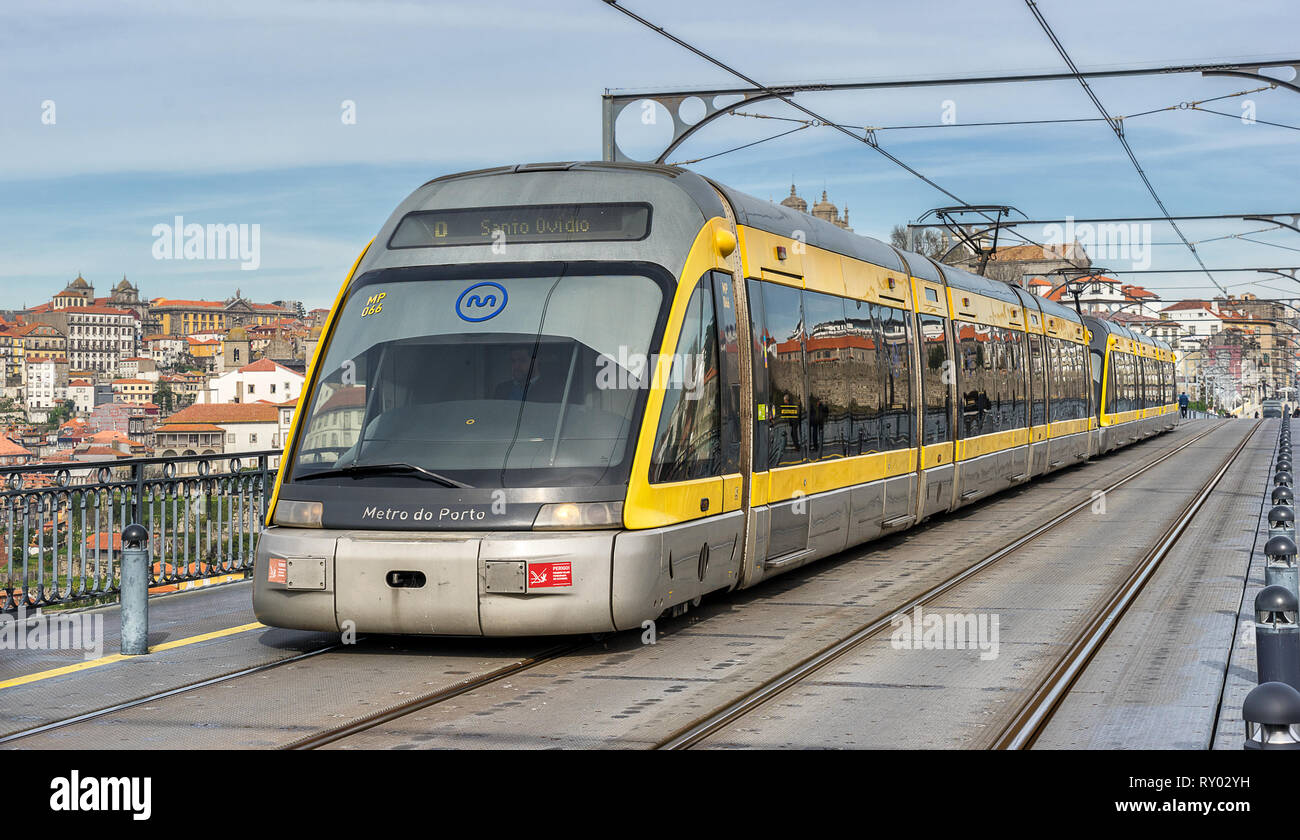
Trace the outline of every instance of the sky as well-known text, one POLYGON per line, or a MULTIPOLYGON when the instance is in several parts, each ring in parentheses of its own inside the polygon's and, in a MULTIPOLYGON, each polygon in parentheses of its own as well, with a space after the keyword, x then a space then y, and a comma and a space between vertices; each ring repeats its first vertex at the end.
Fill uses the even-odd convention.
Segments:
MULTIPOLYGON (((290 299, 327 307, 358 253, 407 193, 439 175, 509 163, 600 159, 601 95, 606 89, 671 90, 742 83, 597 0, 473 3, 225 0, 221 3, 6 0, 6 22, 0 29, 0 310, 43 303, 80 273, 103 295, 124 275, 148 297, 290 299), (237 260, 157 259, 158 224, 258 224, 261 260, 249 271, 237 260)), ((1016 85, 952 86, 800 95, 796 101, 842 124, 877 127, 880 145, 967 203, 1013 205, 1031 219, 1160 215, 1119 142, 1102 121, 1000 126, 973 123, 1099 117, 1080 85, 1070 80, 1016 85)), ((819 2, 628 0, 625 6, 765 84, 1062 71, 1065 65, 1023 2, 819 2)), ((1109 115, 1133 115, 1123 125, 1136 156, 1171 214, 1300 213, 1300 95, 1281 88, 1228 97, 1259 86, 1250 80, 1178 74, 1091 82, 1109 115), (1223 96, 1203 105, 1227 116, 1177 106, 1223 96)), ((1038 6, 1080 69, 1300 58, 1300 6, 1292 0, 1039 1, 1038 6)), ((954 201, 857 141, 823 126, 690 165, 703 174, 760 197, 781 200, 793 183, 810 203, 826 190, 858 233, 886 238, 891 227, 954 201)), ((1184 222, 1183 231, 1211 269, 1300 266, 1300 234, 1255 222, 1184 222)), ((669 157, 673 162, 700 159, 790 129, 794 124, 728 115, 701 129, 669 157)), ((1205 274, 1123 275, 1170 300, 1219 294, 1205 274)), ((1151 269, 1195 269, 1196 261, 1166 223, 1152 223, 1151 269)), ((1233 293, 1300 298, 1300 283, 1222 270, 1213 276, 1233 293)), ((644 152, 666 125, 644 127, 631 111, 619 128, 624 151, 644 152)), ((743 110, 778 117, 802 116, 785 104, 758 103, 743 110)), ((1131 259, 1096 259, 1110 268, 1129 267, 1131 259)))

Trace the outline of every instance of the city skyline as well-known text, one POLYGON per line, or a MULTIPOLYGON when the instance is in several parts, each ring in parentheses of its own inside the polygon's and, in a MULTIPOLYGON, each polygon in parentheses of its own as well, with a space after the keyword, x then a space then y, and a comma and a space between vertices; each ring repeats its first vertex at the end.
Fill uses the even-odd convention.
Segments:
MULTIPOLYGON (((516 162, 599 158, 600 93, 607 87, 669 88, 736 81, 596 3, 564 3, 565 15, 518 3, 491 15, 450 7, 385 4, 379 16, 369 4, 347 3, 167 7, 135 2, 109 12, 84 3, 16 4, 16 25, 0 36, 0 68, 13 83, 0 92, 0 141, 10 152, 0 163, 0 237, 8 258, 0 269, 0 309, 18 309, 80 273, 100 283, 126 275, 149 295, 219 299, 238 286, 277 289, 267 299, 299 299, 309 308, 329 305, 352 261, 402 198, 424 181, 451 172, 516 162), (256 271, 241 270, 236 260, 155 260, 153 229, 179 216, 199 224, 259 225, 260 259, 256 271), (415 60, 430 32, 441 32, 436 73, 415 60)), ((881 126, 881 144, 967 202, 1009 202, 1035 219, 1156 213, 1154 205, 1105 125, 1097 121, 1002 127, 976 123, 1095 118, 1077 82, 806 95, 797 100, 850 124, 881 126), (895 126, 940 124, 949 102, 956 122, 943 128, 883 130, 895 126)), ((780 28, 738 22, 722 11, 673 2, 655 9, 677 33, 766 82, 925 76, 1062 69, 1059 58, 1021 10, 947 9, 939 21, 921 21, 909 10, 875 9, 865 17, 849 4, 821 4, 793 14, 781 3, 757 4, 749 21, 782 19, 780 28), (738 24, 744 37, 719 37, 738 24)), ((1177 76, 1097 81, 1093 86, 1111 113, 1133 115, 1124 124, 1138 156, 1173 214, 1295 211, 1296 143, 1288 126, 1300 123, 1300 97, 1279 88, 1221 100, 1216 108, 1231 117, 1251 99, 1255 124, 1177 106, 1259 87, 1245 80, 1177 76)), ((851 207, 855 231, 886 240, 891 227, 951 200, 843 135, 818 128, 692 164, 699 172, 765 199, 782 200, 792 180, 806 197, 828 190, 839 207, 851 207)), ((1162 21, 1161 39, 1151 44, 1149 26, 1125 26, 1127 6, 1113 2, 1089 7, 1044 3, 1080 67, 1211 61, 1292 53, 1283 2, 1255 2, 1244 10, 1206 4, 1152 4, 1147 19, 1162 21)), ((1211 267, 1295 265, 1300 236, 1288 231, 1251 234, 1260 224, 1187 223, 1183 229, 1211 267)), ((673 159, 694 160, 775 134, 788 125, 730 116, 688 141, 673 159)), ((1216 294, 1205 275, 1130 275, 1168 300, 1216 294)), ((1166 225, 1154 227, 1154 268, 1187 269, 1197 265, 1166 225)), ((1279 278, 1229 288, 1271 297, 1300 292, 1279 278)), ((799 116, 785 105, 748 109, 771 116, 799 116)), ((1226 274, 1216 277, 1225 286, 1256 278, 1226 274)))

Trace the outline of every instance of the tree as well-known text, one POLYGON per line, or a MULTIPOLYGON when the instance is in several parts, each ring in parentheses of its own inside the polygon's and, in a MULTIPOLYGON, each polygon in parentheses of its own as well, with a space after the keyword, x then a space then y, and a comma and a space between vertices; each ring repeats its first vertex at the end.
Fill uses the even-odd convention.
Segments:
MULTIPOLYGON (((932 228, 916 229, 910 250, 941 262, 950 247, 940 232, 932 228)), ((895 225, 890 234, 890 243, 900 249, 908 249, 907 242, 907 229, 902 225, 895 225)))
POLYGON ((46 429, 51 430, 57 429, 68 420, 75 416, 76 410, 75 402, 72 400, 64 400, 57 406, 51 409, 47 415, 45 426, 46 429))
POLYGON ((157 385, 154 398, 164 416, 172 413, 175 407, 176 399, 176 395, 168 383, 160 380, 157 385))

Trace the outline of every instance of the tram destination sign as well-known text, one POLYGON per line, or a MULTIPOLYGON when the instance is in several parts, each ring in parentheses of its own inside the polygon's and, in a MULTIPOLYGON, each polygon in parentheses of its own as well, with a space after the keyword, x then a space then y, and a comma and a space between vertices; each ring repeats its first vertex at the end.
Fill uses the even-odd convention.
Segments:
POLYGON ((634 241, 643 239, 649 234, 651 210, 650 205, 642 202, 619 202, 615 203, 555 204, 415 211, 405 215, 389 239, 389 249, 408 248, 526 243, 600 241, 634 241))

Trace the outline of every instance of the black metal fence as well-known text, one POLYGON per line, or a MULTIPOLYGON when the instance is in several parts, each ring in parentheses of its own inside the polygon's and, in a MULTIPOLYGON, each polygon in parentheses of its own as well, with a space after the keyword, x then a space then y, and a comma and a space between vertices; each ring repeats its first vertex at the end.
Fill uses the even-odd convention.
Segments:
POLYGON ((148 529, 152 563, 151 586, 163 586, 251 569, 281 453, 271 450, 223 456, 187 456, 0 468, 0 544, 0 611, 117 598, 122 528, 135 521, 148 529))

